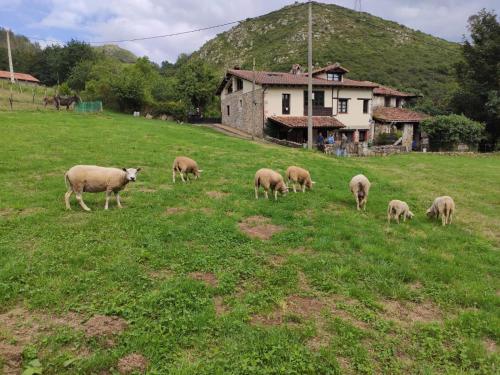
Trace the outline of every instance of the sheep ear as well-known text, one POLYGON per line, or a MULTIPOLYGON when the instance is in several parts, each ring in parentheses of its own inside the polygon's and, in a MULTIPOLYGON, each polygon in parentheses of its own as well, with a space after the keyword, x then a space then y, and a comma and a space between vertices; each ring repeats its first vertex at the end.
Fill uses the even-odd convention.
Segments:
POLYGON ((127 172, 127 169, 126 168, 122 168, 123 171, 126 172, 127 172))
POLYGON ((140 167, 136 169, 137 172, 141 171, 142 168, 140 167))

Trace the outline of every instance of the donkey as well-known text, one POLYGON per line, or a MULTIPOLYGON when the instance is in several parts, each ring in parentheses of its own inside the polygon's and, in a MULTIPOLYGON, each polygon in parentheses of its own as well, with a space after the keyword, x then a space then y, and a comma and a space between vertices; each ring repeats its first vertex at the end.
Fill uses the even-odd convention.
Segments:
POLYGON ((56 96, 46 96, 43 98, 44 108, 48 107, 46 106, 48 105, 55 105, 57 108, 57 101, 56 96))
POLYGON ((55 97, 56 101, 56 107, 59 111, 61 105, 62 106, 66 106, 66 109, 69 110, 69 108, 73 103, 77 103, 81 102, 79 96, 75 95, 67 97, 62 97, 58 95, 55 97))

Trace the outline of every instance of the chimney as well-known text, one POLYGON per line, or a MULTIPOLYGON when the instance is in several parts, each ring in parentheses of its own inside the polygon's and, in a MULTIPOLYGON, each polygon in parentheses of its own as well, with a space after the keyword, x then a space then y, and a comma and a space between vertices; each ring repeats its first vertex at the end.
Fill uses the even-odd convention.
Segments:
POLYGON ((300 64, 293 64, 291 69, 290 72, 291 74, 298 75, 302 74, 302 68, 300 64))

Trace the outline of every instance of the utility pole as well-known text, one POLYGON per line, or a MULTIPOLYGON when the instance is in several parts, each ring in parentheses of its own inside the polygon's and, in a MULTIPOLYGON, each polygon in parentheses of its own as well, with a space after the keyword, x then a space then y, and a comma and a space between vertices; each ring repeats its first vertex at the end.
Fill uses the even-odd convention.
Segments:
POLYGON ((10 35, 10 30, 8 29, 6 29, 6 35, 8 54, 8 58, 10 75, 10 79, 12 84, 16 83, 15 82, 14 77, 14 73, 12 59, 11 49, 10 42, 10 38, 9 33, 10 35))
POLYGON ((254 140, 255 136, 255 108, 256 104, 255 95, 255 83, 256 79, 255 66, 255 58, 253 58, 253 65, 252 72, 253 70, 252 90, 252 126, 251 139, 254 140))
POLYGON ((312 4, 313 3, 309 2, 308 7, 309 7, 308 12, 308 109, 307 126, 308 132, 307 141, 308 149, 312 150, 313 145, 313 141, 312 139, 313 135, 312 112, 312 54, 312 4))

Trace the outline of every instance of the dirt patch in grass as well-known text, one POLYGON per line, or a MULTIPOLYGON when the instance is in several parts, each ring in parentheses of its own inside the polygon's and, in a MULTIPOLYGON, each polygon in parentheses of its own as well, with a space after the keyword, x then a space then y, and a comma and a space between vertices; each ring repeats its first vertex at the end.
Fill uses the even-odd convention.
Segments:
POLYGON ((298 285, 299 289, 305 292, 309 292, 311 291, 311 287, 307 278, 305 274, 301 271, 299 271, 298 274, 298 285))
POLYGON ((294 249, 290 249, 289 252, 290 254, 301 255, 310 255, 314 253, 313 250, 309 249, 305 247, 302 246, 294 249))
POLYGON ((268 240, 276 233, 283 231, 285 229, 281 226, 275 225, 270 223, 270 219, 262 216, 252 216, 247 218, 238 224, 241 231, 248 235, 249 237, 256 238, 263 240, 268 240))
POLYGON ((47 209, 40 207, 28 207, 30 208, 18 209, 8 208, 0 209, 0 217, 9 217, 18 216, 23 217, 30 216, 44 211, 47 209))
POLYGON ((188 275, 193 279, 204 282, 207 285, 213 287, 217 287, 218 285, 218 281, 216 277, 213 273, 196 272, 193 272, 188 275))
POLYGON ((181 207, 167 207, 164 213, 166 215, 173 215, 183 213, 187 210, 186 209, 181 207))
POLYGON ((219 317, 227 313, 228 311, 227 307, 224 303, 223 297, 221 296, 215 296, 213 299, 216 315, 217 316, 219 317))
POLYGON ((223 198, 229 195, 231 195, 230 194, 226 192, 214 191, 210 191, 206 193, 210 198, 219 199, 223 198))
POLYGON ((172 186, 167 184, 161 184, 163 185, 159 185, 159 189, 162 190, 172 190, 172 186))
POLYGON ((202 207, 204 208, 199 208, 198 211, 206 215, 209 215, 214 213, 214 209, 206 207, 202 207))
POLYGON ((286 259, 284 256, 280 255, 273 255, 269 257, 268 257, 267 261, 268 261, 270 265, 274 267, 278 267, 282 265, 286 260, 286 259))
POLYGON ((84 324, 84 329, 86 337, 109 336, 115 335, 120 333, 126 329, 128 325, 126 321, 122 318, 114 316, 95 315, 84 324))
POLYGON ((433 322, 442 320, 442 313, 436 305, 429 301, 424 302, 420 304, 409 302, 402 302, 395 300, 385 300, 383 303, 385 317, 391 320, 404 324, 411 324, 414 322, 433 322))
POLYGON ((410 289, 410 290, 415 291, 422 289, 423 286, 421 282, 419 281, 415 281, 417 282, 414 282, 408 285, 410 289))
POLYGON ((483 341, 483 344, 488 354, 493 354, 498 353, 498 349, 497 345, 495 341, 489 338, 485 338, 483 341))
POLYGON ((132 353, 122 358, 118 361, 117 367, 120 374, 143 373, 145 373, 150 362, 142 355, 137 353, 132 353))
POLYGON ((59 326, 65 326, 77 329, 81 327, 80 324, 82 317, 74 313, 69 313, 59 316, 37 312, 31 312, 21 307, 17 307, 0 315, 0 331, 2 335, 0 342, 0 358, 3 362, 3 374, 17 374, 21 372, 22 354, 25 346, 34 340, 42 333, 47 333, 59 326))

